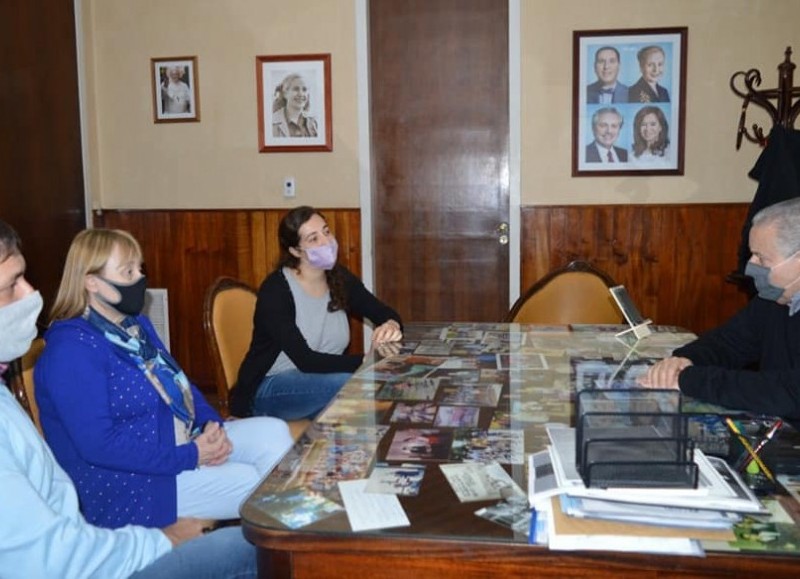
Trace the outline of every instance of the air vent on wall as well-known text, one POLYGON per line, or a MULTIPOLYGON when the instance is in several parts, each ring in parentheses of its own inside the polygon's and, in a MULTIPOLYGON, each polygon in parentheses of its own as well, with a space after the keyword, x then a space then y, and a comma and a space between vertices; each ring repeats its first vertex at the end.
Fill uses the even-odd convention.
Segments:
POLYGON ((159 337, 169 352, 170 348, 169 320, 168 311, 168 294, 167 289, 163 288, 146 289, 145 303, 143 312, 152 322, 159 337))

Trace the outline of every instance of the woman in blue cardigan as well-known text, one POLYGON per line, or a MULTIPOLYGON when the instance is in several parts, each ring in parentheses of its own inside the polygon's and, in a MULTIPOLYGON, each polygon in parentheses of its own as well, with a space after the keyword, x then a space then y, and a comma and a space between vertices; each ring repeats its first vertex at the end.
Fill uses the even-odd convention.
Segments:
POLYGON ((132 524, 160 527, 173 523, 180 515, 224 520, 238 517, 239 504, 293 443, 285 422, 272 418, 255 418, 224 423, 165 349, 147 318, 141 314, 146 286, 140 246, 130 234, 117 230, 91 229, 78 233, 69 250, 61 283, 51 314, 52 323, 45 336, 46 346, 35 367, 36 395, 45 436, 61 466, 67 471, 78 489, 82 511, 89 522, 111 528, 132 524))

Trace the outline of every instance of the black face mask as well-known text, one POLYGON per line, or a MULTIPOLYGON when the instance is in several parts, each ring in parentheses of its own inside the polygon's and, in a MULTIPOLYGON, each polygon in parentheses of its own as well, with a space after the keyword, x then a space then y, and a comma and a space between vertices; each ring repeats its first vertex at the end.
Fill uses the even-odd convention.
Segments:
POLYGON ((125 285, 116 284, 104 278, 99 278, 116 289, 120 293, 121 297, 120 302, 113 304, 107 301, 106 303, 121 313, 130 316, 135 316, 141 313, 144 305, 147 283, 146 276, 142 276, 139 280, 131 284, 125 285))

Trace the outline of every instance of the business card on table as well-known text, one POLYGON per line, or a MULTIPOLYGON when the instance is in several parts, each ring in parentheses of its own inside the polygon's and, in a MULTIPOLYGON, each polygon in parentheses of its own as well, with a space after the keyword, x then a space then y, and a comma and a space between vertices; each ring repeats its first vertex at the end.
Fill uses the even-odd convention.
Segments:
POLYGON ((369 479, 358 479, 347 481, 339 481, 338 486, 352 530, 357 531, 409 526, 410 522, 407 517, 397 496, 393 494, 369 493, 365 490, 369 479))

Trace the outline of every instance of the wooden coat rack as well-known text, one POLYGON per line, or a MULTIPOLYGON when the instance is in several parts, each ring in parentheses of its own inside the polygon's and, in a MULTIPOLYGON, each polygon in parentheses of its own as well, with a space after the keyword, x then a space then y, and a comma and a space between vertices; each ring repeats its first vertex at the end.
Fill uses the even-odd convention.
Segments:
POLYGON ((759 90, 755 88, 761 85, 761 72, 757 69, 751 69, 747 71, 740 71, 733 74, 730 80, 730 86, 733 92, 743 99, 742 107, 736 137, 736 150, 740 149, 743 137, 752 142, 765 147, 767 139, 762 127, 755 123, 752 124, 752 133, 746 126, 746 115, 748 106, 752 102, 766 110, 772 119, 773 126, 778 125, 792 129, 800 111, 800 86, 793 86, 793 75, 796 65, 791 62, 792 47, 786 47, 784 61, 778 65, 779 76, 777 88, 759 90), (736 84, 740 76, 746 90, 739 89, 736 84))

